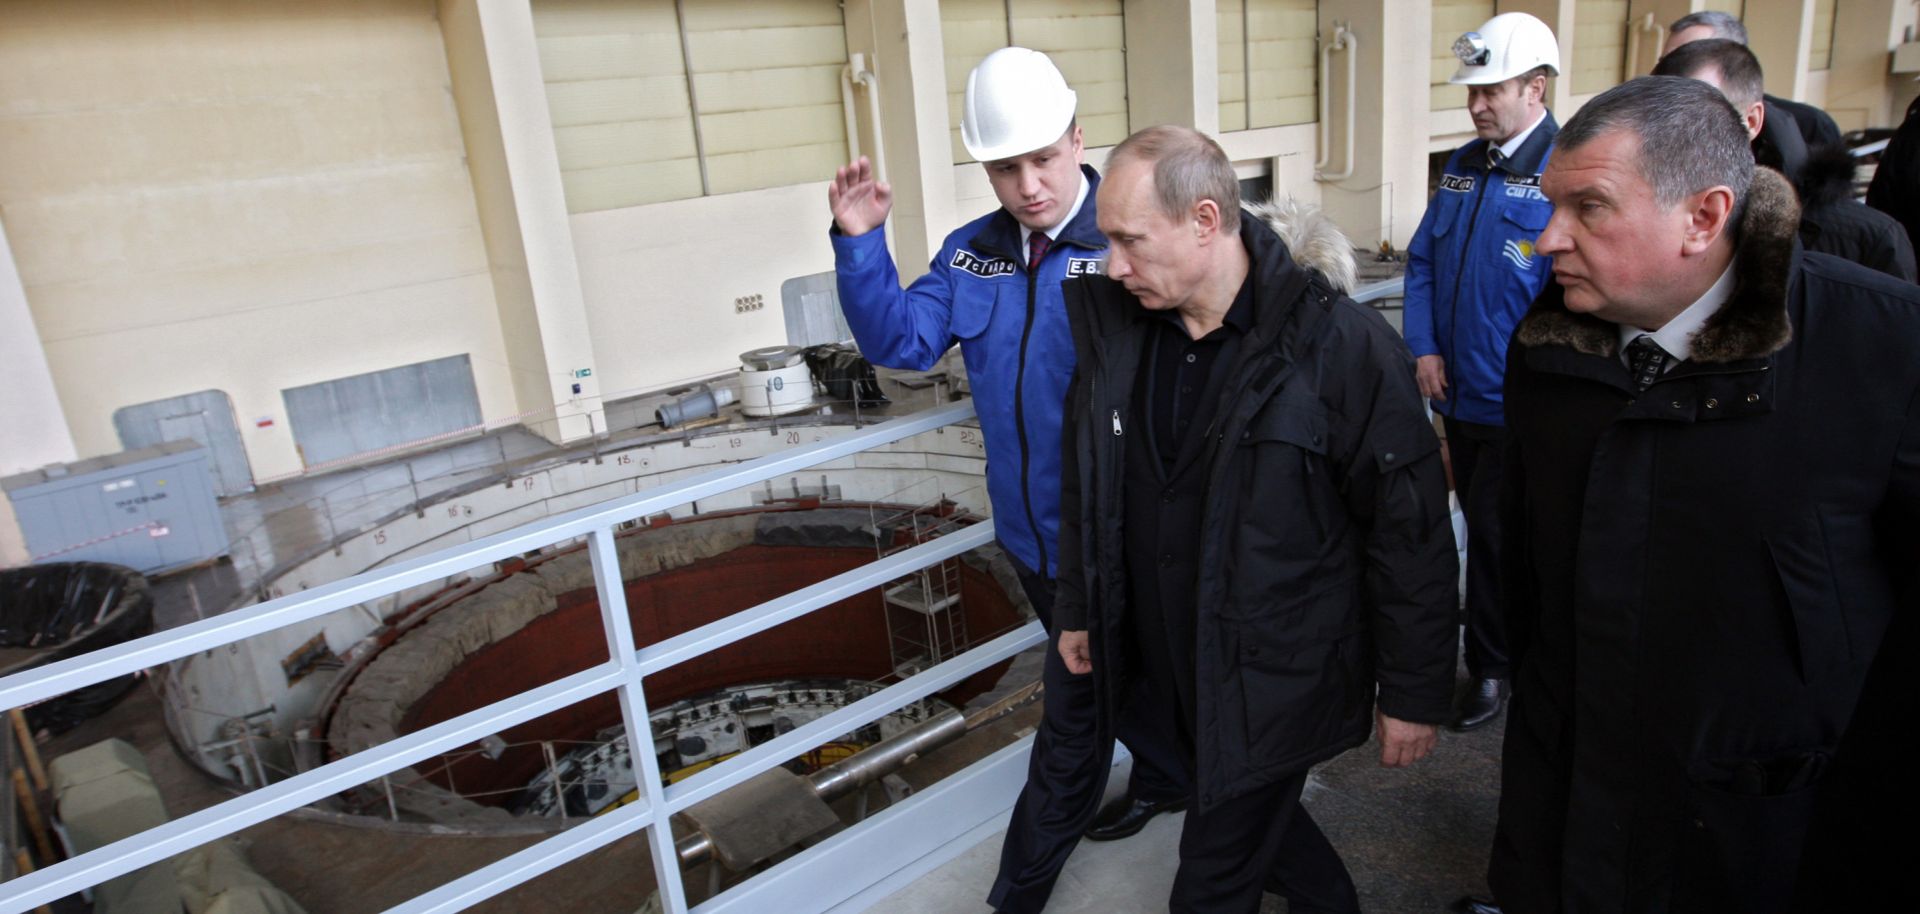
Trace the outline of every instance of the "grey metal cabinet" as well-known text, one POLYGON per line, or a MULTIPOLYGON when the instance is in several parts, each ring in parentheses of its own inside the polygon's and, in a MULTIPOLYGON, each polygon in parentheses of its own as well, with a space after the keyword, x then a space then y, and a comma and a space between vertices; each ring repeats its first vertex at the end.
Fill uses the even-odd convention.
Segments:
POLYGON ((12 504, 34 561, 99 561, 126 565, 148 574, 191 565, 226 554, 229 543, 214 494, 207 449, 191 442, 171 441, 151 447, 40 469, 0 479, 0 488, 12 504))

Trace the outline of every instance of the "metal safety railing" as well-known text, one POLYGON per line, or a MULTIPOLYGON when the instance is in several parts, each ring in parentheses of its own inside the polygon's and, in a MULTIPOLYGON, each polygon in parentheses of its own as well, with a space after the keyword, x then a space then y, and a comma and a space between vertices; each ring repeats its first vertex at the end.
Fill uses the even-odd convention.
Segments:
MULTIPOLYGON (((669 817, 803 753, 1045 641, 1039 622, 1028 623, 665 788, 652 747, 643 678, 992 542, 991 521, 965 527, 643 649, 635 646, 615 542, 616 527, 630 521, 968 420, 975 415, 970 400, 859 429, 845 437, 809 444, 536 522, 449 549, 0 679, 0 708, 24 707, 86 686, 309 620, 556 543, 586 536, 610 659, 606 662, 0 884, 0 914, 27 911, 582 701, 615 691, 644 796, 388 910, 412 914, 459 911, 639 831, 646 831, 664 910, 672 914, 689 911, 669 817)), ((1003 748, 939 783, 702 903, 695 913, 855 910, 992 833, 1022 780, 1030 737, 1003 748)), ((1401 279, 1356 289, 1352 298, 1364 304, 1401 295, 1401 279)))
MULTIPOLYGON (((646 830, 665 912, 689 911, 669 818, 835 737, 937 692, 1046 639, 1037 621, 1024 625, 672 785, 662 788, 642 678, 991 542, 991 521, 966 527, 656 644, 635 647, 614 540, 620 523, 962 422, 975 416, 969 401, 881 423, 843 437, 703 473, 680 482, 563 514, 449 549, 1 679, 0 708, 22 707, 89 685, 323 616, 468 569, 575 538, 587 537, 610 659, 606 662, 1 884, 0 914, 27 911, 597 695, 615 691, 643 797, 390 909, 408 914, 458 911, 629 835, 646 830)), ((800 857, 751 878, 702 904, 697 911, 753 910, 777 890, 787 910, 828 910, 881 882, 943 841, 984 825, 1011 801, 1005 771, 1018 772, 1017 744, 976 763, 1004 773, 989 784, 964 772, 949 779, 999 797, 979 818, 940 829, 901 828, 905 807, 864 821, 800 855, 813 862, 804 881, 820 885, 813 895, 793 883, 800 857), (872 854, 874 842, 886 842, 888 854, 872 854), (900 836, 919 831, 918 845, 900 836), (863 830, 873 834, 862 850, 863 830)), ((980 805, 927 790, 907 801, 927 799, 922 815, 952 818, 951 809, 980 805)))

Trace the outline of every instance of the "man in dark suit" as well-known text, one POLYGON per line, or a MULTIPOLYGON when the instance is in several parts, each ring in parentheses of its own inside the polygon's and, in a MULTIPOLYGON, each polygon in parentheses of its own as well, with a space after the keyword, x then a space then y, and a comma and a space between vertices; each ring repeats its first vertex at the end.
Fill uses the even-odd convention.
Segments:
MULTIPOLYGON (((1777 113, 1774 118, 1777 123, 1792 125, 1809 151, 1843 144, 1842 135, 1836 123, 1830 115, 1816 106, 1764 94, 1765 105, 1777 113)), ((1728 13, 1716 11, 1702 11, 1680 17, 1671 24, 1662 57, 1690 42, 1713 38, 1730 40, 1745 46, 1749 40, 1746 28, 1740 20, 1728 13)))
MULTIPOLYGON (((1893 218, 1852 199, 1853 158, 1843 146, 1824 147, 1812 155, 1799 154, 1793 182, 1803 204, 1799 234, 1804 248, 1839 256, 1911 282, 1916 276, 1915 256, 1904 229, 1893 218)), ((1724 39, 1708 39, 1687 43, 1661 59, 1653 74, 1695 78, 1718 88, 1744 119, 1757 163, 1787 173, 1777 152, 1783 142, 1798 148, 1799 137, 1786 128, 1777 128, 1765 114, 1762 93, 1764 76, 1758 61, 1746 46, 1724 39)))
POLYGON ((1911 639, 1889 633, 1913 621, 1920 498, 1920 288, 1837 258, 1796 249, 1797 203, 1783 179, 1752 164, 1743 123, 1716 89, 1693 79, 1650 75, 1591 99, 1563 128, 1542 186, 1554 209, 1538 249, 1554 258, 1556 280, 1517 328, 1508 363, 1507 587, 1516 675, 1503 758, 1503 788, 1489 883, 1507 913, 1876 911, 1905 884, 1894 827, 1908 828, 1895 785, 1914 708, 1911 639))

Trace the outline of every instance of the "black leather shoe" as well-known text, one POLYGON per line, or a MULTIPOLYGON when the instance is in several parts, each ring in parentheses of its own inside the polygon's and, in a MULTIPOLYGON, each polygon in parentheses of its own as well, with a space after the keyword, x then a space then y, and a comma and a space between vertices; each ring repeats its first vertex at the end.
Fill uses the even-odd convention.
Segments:
POLYGON ((1503 914, 1502 908, 1492 901, 1472 896, 1464 896, 1449 905, 1448 910, 1457 914, 1503 914))
POLYGON ((1108 841, 1129 837, 1140 832, 1151 819, 1158 814, 1183 810, 1188 805, 1185 798, 1159 803, 1135 799, 1128 794, 1101 810, 1083 835, 1090 841, 1108 841))
POLYGON ((1464 732, 1476 729, 1492 721, 1502 713, 1507 702, 1509 694, 1506 679, 1478 679, 1471 682, 1463 695, 1450 726, 1453 731, 1464 732))

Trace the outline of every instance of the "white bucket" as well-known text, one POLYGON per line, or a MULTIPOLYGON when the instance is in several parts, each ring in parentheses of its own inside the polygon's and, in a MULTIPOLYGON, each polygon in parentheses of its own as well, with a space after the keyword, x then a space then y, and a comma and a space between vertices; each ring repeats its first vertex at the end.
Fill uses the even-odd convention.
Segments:
POLYGON ((750 416, 777 416, 810 409, 813 401, 812 377, 799 347, 781 346, 755 350, 741 354, 740 389, 739 400, 743 414, 750 416))

